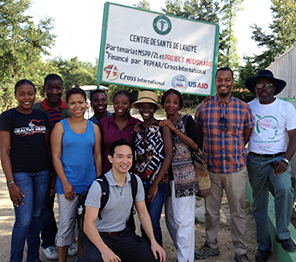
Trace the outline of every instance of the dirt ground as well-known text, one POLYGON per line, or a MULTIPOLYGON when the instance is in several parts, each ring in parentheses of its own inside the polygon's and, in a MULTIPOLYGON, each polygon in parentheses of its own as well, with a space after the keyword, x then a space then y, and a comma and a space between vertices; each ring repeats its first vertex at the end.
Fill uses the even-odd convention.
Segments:
MULTIPOLYGON (((6 181, 2 169, 0 169, 0 262, 9 262, 10 246, 11 234, 14 221, 14 213, 13 206, 10 200, 6 185, 6 181)), ((221 222, 219 233, 220 249, 220 256, 209 258, 205 260, 199 260, 202 262, 204 261, 209 262, 229 262, 234 261, 234 254, 230 235, 229 216, 227 201, 224 196, 222 206, 222 212, 228 222, 224 223, 221 222)), ((249 207, 246 205, 247 223, 247 239, 248 249, 247 253, 251 261, 255 261, 254 257, 256 252, 256 247, 255 226, 253 216, 249 207)), ((163 231, 164 244, 164 248, 167 254, 167 262, 177 262, 176 251, 165 225, 165 218, 162 214, 161 223, 163 231)), ((198 221, 197 220, 195 228, 196 249, 202 246, 204 242, 205 234, 204 232, 205 224, 198 221)), ((45 262, 50 261, 45 258, 41 249, 40 250, 40 259, 45 262)), ((203 205, 204 200, 198 200, 196 203, 197 208, 203 205)), ((269 260, 269 262, 277 262, 277 259, 274 254, 269 260)), ((57 209, 58 205, 56 201, 55 206, 56 219, 58 220, 58 216, 57 209)), ((76 261, 76 257, 69 257, 67 261, 72 262, 76 261)), ((24 252, 24 258, 27 256, 24 252)))

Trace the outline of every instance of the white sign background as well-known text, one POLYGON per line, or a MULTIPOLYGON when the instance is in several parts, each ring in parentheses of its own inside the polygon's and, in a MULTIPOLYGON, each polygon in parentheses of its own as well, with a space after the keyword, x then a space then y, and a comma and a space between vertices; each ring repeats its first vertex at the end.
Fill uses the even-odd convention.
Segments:
POLYGON ((140 88, 160 90, 166 90, 170 88, 174 88, 184 93, 207 95, 211 94, 214 67, 216 70, 217 58, 218 32, 219 30, 218 25, 185 19, 123 6, 107 3, 106 2, 105 7, 98 76, 98 82, 103 83, 123 85, 140 88))

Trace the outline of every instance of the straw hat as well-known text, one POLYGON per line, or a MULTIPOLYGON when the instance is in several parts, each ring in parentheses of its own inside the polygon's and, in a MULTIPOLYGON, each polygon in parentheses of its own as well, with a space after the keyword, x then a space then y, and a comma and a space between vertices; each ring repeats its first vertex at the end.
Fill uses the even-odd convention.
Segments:
POLYGON ((156 105, 156 109, 160 109, 162 105, 158 104, 158 98, 157 94, 151 91, 141 91, 138 96, 138 100, 132 104, 133 107, 138 109, 138 104, 143 103, 151 103, 156 105))

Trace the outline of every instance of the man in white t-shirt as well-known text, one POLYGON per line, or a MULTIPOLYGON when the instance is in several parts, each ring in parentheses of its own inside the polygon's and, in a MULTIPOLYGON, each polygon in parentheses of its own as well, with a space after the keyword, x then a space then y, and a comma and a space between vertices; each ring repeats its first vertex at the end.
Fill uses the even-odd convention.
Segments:
POLYGON ((247 163, 249 178, 253 191, 253 210, 256 223, 258 251, 255 257, 255 261, 267 261, 271 251, 271 242, 269 229, 268 212, 268 197, 270 183, 274 187, 276 224, 276 230, 277 232, 276 241, 280 243, 285 250, 291 252, 296 250, 296 246, 290 236, 289 224, 291 219, 294 195, 294 190, 291 185, 291 180, 290 161, 296 149, 296 111, 292 104, 274 97, 283 90, 286 85, 285 81, 275 78, 270 70, 261 70, 256 77, 248 78, 245 83, 246 87, 253 93, 256 93, 258 99, 254 100, 249 103, 253 113, 255 121, 255 126, 251 134, 248 146, 249 153, 247 159, 247 163), (288 134, 289 140, 288 146, 286 144, 286 134, 288 134))

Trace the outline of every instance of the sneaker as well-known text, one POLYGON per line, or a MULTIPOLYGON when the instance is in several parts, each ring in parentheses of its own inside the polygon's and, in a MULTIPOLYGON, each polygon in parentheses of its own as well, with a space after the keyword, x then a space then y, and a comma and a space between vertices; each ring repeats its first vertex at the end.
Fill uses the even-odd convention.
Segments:
POLYGON ((195 258, 198 259, 204 259, 211 256, 218 256, 220 253, 219 248, 211 248, 208 244, 204 244, 202 248, 201 248, 197 251, 195 253, 195 258))
POLYGON ((258 262, 266 262, 268 260, 269 256, 271 253, 271 251, 269 250, 265 251, 261 250, 258 249, 258 250, 255 256, 255 261, 258 262))
POLYGON ((292 252, 296 250, 296 245, 292 239, 290 238, 282 240, 278 239, 277 235, 276 237, 276 241, 282 245, 283 249, 289 252, 292 252))
POLYGON ((251 262, 251 261, 246 254, 241 254, 243 255, 235 255, 234 259, 236 260, 234 261, 241 262, 251 262))
POLYGON ((68 250, 68 255, 71 256, 76 256, 78 254, 78 250, 76 246, 72 243, 72 244, 69 245, 68 250))
POLYGON ((50 260, 57 260, 58 258, 58 252, 56 247, 54 246, 50 246, 48 247, 44 249, 43 248, 43 252, 46 258, 50 260))

